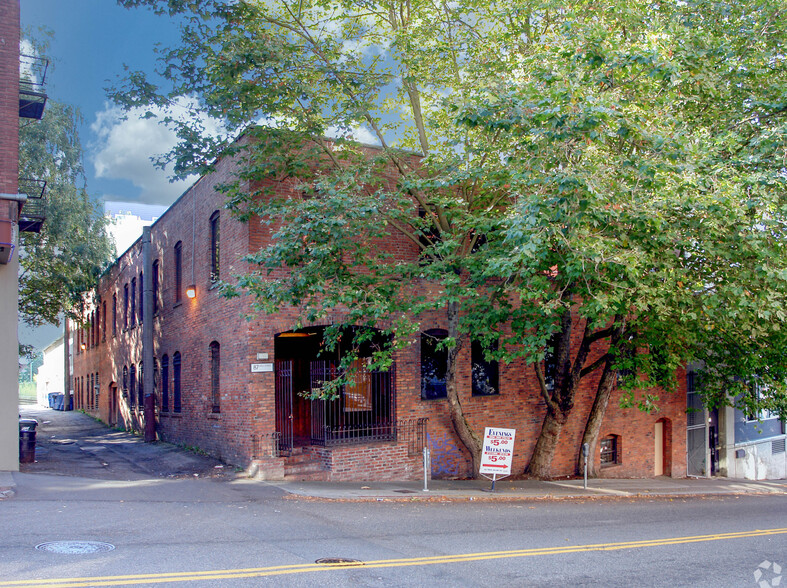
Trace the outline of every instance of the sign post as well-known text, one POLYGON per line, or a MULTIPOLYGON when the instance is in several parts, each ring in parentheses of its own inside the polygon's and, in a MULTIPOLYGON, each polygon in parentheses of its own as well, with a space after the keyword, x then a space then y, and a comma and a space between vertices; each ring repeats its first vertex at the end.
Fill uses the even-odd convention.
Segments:
POLYGON ((478 472, 488 479, 491 473, 492 486, 490 491, 494 492, 496 479, 500 477, 508 477, 511 473, 515 436, 515 429, 507 429, 492 427, 485 427, 481 464, 478 472))

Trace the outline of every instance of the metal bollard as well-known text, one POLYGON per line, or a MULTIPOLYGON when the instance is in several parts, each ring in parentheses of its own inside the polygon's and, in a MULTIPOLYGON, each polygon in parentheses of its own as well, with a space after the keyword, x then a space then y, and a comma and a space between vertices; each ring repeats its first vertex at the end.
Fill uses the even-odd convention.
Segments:
POLYGON ((587 480, 588 464, 589 444, 585 443, 582 446, 582 452, 584 459, 584 489, 587 489, 587 480))
POLYGON ((428 477, 430 470, 430 452, 429 448, 425 446, 423 449, 423 464, 424 482, 424 486, 423 491, 428 493, 428 477))

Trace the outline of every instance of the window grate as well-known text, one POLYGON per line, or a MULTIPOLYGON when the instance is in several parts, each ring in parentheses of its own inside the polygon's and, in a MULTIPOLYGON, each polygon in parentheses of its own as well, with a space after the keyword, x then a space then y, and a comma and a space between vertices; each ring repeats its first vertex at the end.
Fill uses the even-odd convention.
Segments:
POLYGON ((773 455, 778 454, 785 453, 785 439, 783 438, 778 440, 774 440, 772 443, 771 452, 773 455))

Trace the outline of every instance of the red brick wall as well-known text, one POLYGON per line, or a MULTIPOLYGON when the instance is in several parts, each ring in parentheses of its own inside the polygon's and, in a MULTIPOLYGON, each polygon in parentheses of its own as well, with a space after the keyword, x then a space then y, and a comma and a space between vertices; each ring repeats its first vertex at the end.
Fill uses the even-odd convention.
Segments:
MULTIPOLYGON (((19 117, 19 65, 20 23, 19 0, 0 0, 0 81, 0 153, 0 193, 16 194, 18 189, 18 139, 19 117)), ((0 201, 0 219, 16 219, 14 209, 18 207, 17 202, 0 201)))
MULTIPOLYGON (((273 372, 250 373, 251 363, 274 362, 274 335, 292 329, 299 315, 296 308, 282 308, 276 315, 245 319, 251 308, 244 297, 228 300, 210 288, 209 219, 214 210, 221 210, 221 278, 249 270, 240 256, 268 244, 272 229, 253 221, 243 225, 222 208, 223 198, 211 188, 234 172, 231 161, 222 160, 215 175, 198 180, 151 228, 153 256, 160 264, 160 310, 155 319, 155 357, 170 356, 170 411, 157 414, 159 436, 168 441, 198 447, 231 463, 247 467, 253 456, 252 436, 270 434, 276 429, 273 372), (215 340, 221 344, 221 414, 211 414, 209 344, 215 340), (183 245, 183 287, 192 283, 192 259, 198 297, 175 304, 173 250, 179 240, 183 245), (182 354, 182 413, 172 413, 172 357, 177 350, 182 354), (268 359, 258 361, 257 354, 267 354, 268 359)), ((500 395, 473 397, 471 393, 470 346, 466 342, 460 354, 459 391, 468 420, 481 435, 485 426, 513 428, 517 430, 513 469, 515 475, 524 472, 540 430, 545 409, 532 368, 520 361, 500 367, 500 395)), ((685 377, 680 372, 677 392, 662 395, 659 412, 650 416, 635 409, 619 409, 617 396, 613 395, 600 435, 620 435, 621 456, 618 464, 600 469, 603 477, 645 477, 654 475, 654 427, 657 419, 669 419, 669 475, 685 476, 685 377)), ((120 385, 123 367, 141 361, 141 329, 138 325, 121 333, 123 285, 141 272, 141 247, 138 241, 108 271, 99 284, 99 300, 108 302, 108 338, 74 357, 76 374, 99 372, 102 393, 97 414, 107 421, 109 404, 107 391, 112 383, 120 385), (111 294, 118 295, 118 337, 111 337, 111 294)), ((421 400, 419 340, 396 356, 396 418, 401 419, 428 417, 428 440, 432 457, 433 477, 464 477, 471 474, 469 457, 452 430, 445 400, 421 400)), ((405 445, 375 443, 327 449, 312 449, 320 454, 333 480, 419 478, 421 456, 407 456, 405 445)), ((573 475, 581 438, 599 374, 584 379, 571 418, 562 432, 552 471, 553 476, 573 475)), ((389 239, 379 245, 406 258, 418 254, 413 244, 389 239)), ((122 424, 141 430, 141 414, 121 401, 122 424)), ((299 196, 299 189, 288 181, 269 185, 282 193, 299 196)), ((445 326, 445 316, 435 313, 423 329, 445 326)), ((326 325, 340 318, 340 309, 319 323, 326 325)), ((599 450, 593 458, 599 463, 599 450)))

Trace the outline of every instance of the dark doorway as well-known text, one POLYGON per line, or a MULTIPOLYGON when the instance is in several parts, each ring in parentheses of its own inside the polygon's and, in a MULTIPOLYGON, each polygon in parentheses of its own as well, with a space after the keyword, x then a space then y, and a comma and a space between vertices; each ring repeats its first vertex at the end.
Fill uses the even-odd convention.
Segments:
POLYGON ((386 340, 382 334, 375 334, 362 344, 353 348, 354 331, 348 329, 341 337, 338 346, 332 350, 327 350, 324 340, 325 327, 313 327, 296 331, 281 333, 275 337, 276 424, 280 437, 280 449, 285 452, 294 447, 306 445, 329 445, 358 442, 362 440, 389 438, 393 432, 394 414, 394 401, 392 369, 385 372, 372 371, 367 367, 373 351, 385 344, 386 340), (326 384, 340 376, 340 360, 351 347, 357 358, 352 363, 351 381, 339 387, 331 397, 318 397, 326 384))

